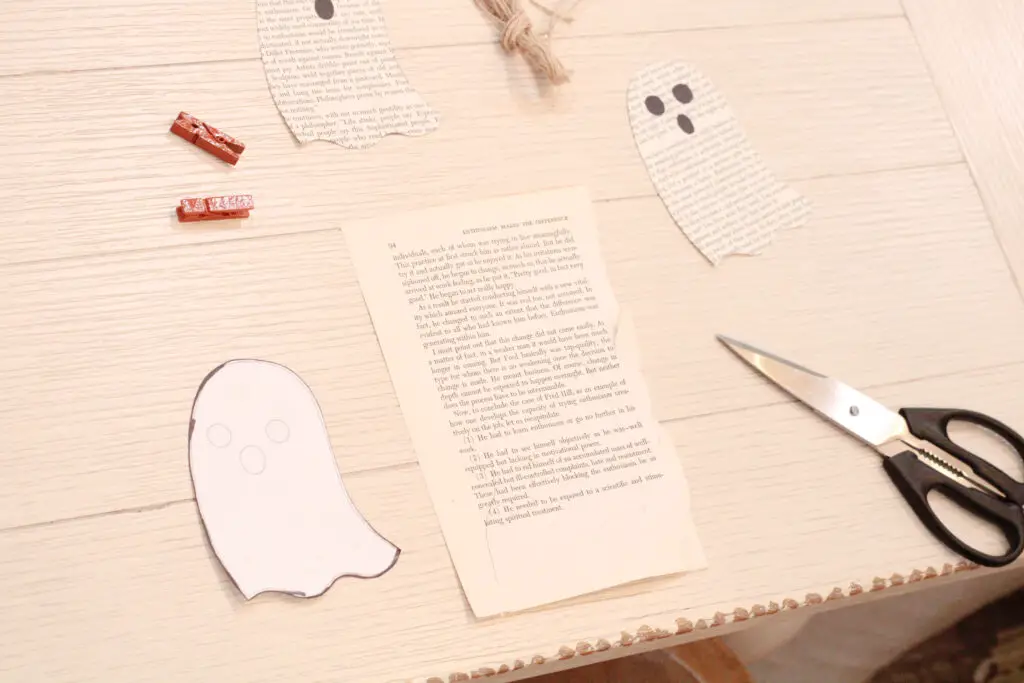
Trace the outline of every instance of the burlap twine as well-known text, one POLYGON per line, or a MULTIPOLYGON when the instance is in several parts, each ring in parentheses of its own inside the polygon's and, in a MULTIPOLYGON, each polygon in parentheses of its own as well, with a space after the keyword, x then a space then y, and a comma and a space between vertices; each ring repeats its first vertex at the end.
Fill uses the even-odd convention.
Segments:
POLYGON ((475 0, 476 4, 495 19, 501 28, 500 44, 507 53, 519 51, 532 68, 544 75, 554 84, 566 83, 569 79, 569 72, 551 50, 551 36, 557 21, 571 22, 572 18, 569 13, 581 0, 562 0, 560 5, 552 8, 544 5, 536 0, 530 0, 549 16, 549 26, 543 34, 538 34, 534 29, 533 23, 522 7, 520 0, 475 0))

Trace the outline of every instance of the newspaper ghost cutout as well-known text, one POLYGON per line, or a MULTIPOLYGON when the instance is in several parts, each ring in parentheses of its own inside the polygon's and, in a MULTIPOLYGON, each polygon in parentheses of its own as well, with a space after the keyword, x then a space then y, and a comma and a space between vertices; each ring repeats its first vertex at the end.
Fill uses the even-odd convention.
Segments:
POLYGON ((378 0, 256 0, 258 33, 262 58, 269 87, 277 107, 298 141, 327 140, 349 148, 369 148, 387 134, 421 136, 438 129, 438 116, 409 84, 393 52, 384 17, 378 0))
POLYGON ((708 79, 693 66, 678 60, 650 64, 635 74, 629 85, 627 96, 628 112, 634 138, 652 181, 672 217, 691 242, 715 265, 730 254, 757 255, 769 244, 777 230, 795 228, 805 223, 809 215, 810 206, 803 197, 777 180, 749 143, 729 105, 708 79))
POLYGON ((219 560, 247 600, 271 590, 307 598, 320 595, 342 576, 380 577, 396 563, 400 550, 375 532, 352 503, 341 480, 318 403, 309 387, 291 370, 274 363, 257 360, 234 360, 218 367, 202 382, 193 406, 189 434, 189 461, 196 499, 208 538, 219 560))

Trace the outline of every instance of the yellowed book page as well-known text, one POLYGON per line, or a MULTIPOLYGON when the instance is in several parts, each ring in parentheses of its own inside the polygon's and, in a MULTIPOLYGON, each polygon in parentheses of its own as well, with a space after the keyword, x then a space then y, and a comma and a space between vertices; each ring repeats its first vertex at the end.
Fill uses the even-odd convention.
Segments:
POLYGON ((394 134, 416 137, 428 134, 438 128, 438 115, 408 81, 393 51, 383 13, 378 0, 256 0, 257 25, 261 54, 270 91, 279 110, 298 141, 327 140, 349 148, 368 148, 378 143, 384 136, 394 134))
POLYGON ((345 233, 366 301, 453 561, 472 609, 480 617, 526 609, 645 578, 701 568, 706 562, 690 515, 687 482, 673 446, 651 413, 647 389, 629 344, 616 344, 619 313, 602 261, 590 200, 586 189, 566 189, 422 211, 348 226, 345 233))

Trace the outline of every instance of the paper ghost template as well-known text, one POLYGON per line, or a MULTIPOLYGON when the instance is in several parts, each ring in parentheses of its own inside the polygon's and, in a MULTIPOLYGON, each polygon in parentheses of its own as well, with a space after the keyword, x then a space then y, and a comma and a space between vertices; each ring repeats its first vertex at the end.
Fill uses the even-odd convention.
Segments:
POLYGON ((650 64, 635 74, 629 85, 627 95, 628 113, 634 138, 652 181, 673 219, 692 243, 715 265, 730 254, 758 254, 769 244, 777 230, 794 228, 806 223, 810 209, 808 202, 800 195, 777 180, 749 143, 729 105, 708 79, 693 66, 678 60, 650 64))
POLYGON ((420 137, 438 128, 438 115, 409 84, 393 52, 384 17, 378 0, 256 0, 258 30, 261 54, 270 91, 279 110, 298 141, 327 140, 349 148, 369 148, 389 133, 420 137))
POLYGON ((219 560, 247 600, 263 592, 280 592, 302 597, 317 597, 343 576, 374 578, 386 573, 397 561, 400 550, 373 530, 350 500, 341 478, 318 403, 309 387, 287 367, 260 360, 233 360, 218 367, 202 382, 194 402, 189 429, 189 462, 197 503, 210 542, 219 560))

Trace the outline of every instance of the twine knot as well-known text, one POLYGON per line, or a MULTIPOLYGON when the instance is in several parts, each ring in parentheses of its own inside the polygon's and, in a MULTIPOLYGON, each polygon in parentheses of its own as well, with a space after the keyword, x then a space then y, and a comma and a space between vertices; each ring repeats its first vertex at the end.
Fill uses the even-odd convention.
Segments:
POLYGON ((547 76, 552 83, 559 84, 569 81, 569 73, 562 64, 553 54, 550 49, 550 41, 541 41, 534 32, 532 22, 518 0, 475 0, 477 6, 494 18, 501 26, 500 45, 507 52, 519 51, 530 65, 537 71, 547 76))
POLYGON ((523 9, 519 8, 506 21, 501 37, 501 44, 503 49, 507 52, 511 52, 515 49, 520 47, 527 41, 529 36, 532 36, 532 23, 529 17, 523 9))

